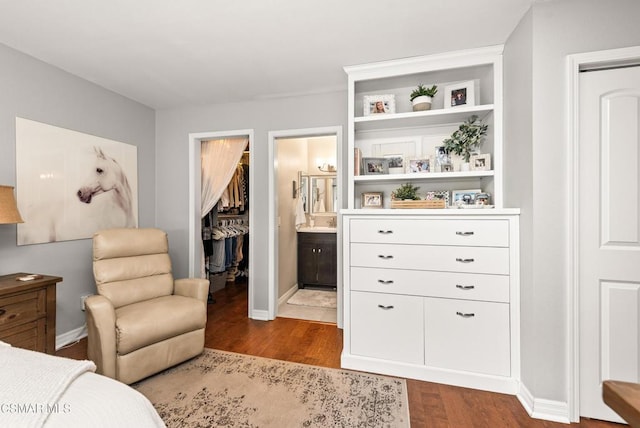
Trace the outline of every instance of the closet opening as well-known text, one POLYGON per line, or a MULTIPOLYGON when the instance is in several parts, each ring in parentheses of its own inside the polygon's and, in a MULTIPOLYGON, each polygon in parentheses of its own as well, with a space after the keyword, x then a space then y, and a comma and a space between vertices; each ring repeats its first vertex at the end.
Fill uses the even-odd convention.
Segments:
POLYGON ((228 287, 241 286, 249 288, 248 314, 251 318, 252 299, 254 291, 253 284, 252 254, 253 250, 250 231, 253 218, 251 207, 253 199, 251 192, 253 177, 251 170, 252 159, 251 146, 253 130, 190 134, 190 239, 189 272, 190 276, 210 279, 209 304, 218 304, 212 294, 228 287))

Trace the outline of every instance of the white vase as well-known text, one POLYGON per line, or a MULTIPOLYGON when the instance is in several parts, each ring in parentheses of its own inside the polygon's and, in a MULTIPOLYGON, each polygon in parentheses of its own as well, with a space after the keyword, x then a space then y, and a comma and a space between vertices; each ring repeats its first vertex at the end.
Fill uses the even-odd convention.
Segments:
POLYGON ((413 99, 412 102, 413 107, 413 111, 424 111, 429 110, 431 109, 432 101, 432 97, 426 96, 420 96, 413 99))

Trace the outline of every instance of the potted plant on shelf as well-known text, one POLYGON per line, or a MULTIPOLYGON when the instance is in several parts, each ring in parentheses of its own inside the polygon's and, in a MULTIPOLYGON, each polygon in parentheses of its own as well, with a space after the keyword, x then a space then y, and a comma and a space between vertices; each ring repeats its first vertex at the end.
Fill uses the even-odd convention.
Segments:
POLYGON ((460 125, 458 129, 448 138, 443 141, 444 148, 448 153, 452 153, 461 156, 464 162, 461 167, 461 171, 469 171, 469 166, 470 156, 481 144, 487 132, 488 125, 481 122, 475 114, 460 125))
POLYGON ((431 110, 432 98, 437 92, 437 86, 433 85, 432 87, 428 88, 422 84, 419 84, 417 88, 412 91, 410 95, 410 100, 413 106, 413 111, 420 111, 431 110))
POLYGON ((419 187, 413 185, 409 183, 400 185, 400 187, 392 192, 392 200, 419 200, 421 199, 417 194, 419 187))

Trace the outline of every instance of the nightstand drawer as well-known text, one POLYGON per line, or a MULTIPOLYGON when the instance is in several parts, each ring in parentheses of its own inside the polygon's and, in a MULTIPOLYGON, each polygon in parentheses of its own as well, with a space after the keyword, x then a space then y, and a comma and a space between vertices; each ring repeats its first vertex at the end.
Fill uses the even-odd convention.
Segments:
POLYGON ((6 330, 0 331, 0 340, 9 344, 15 347, 37 351, 41 351, 45 349, 46 329, 46 321, 44 317, 38 320, 17 325, 6 330))
POLYGON ((352 243, 350 247, 350 266, 386 268, 395 269, 405 269, 494 274, 509 275, 509 248, 481 247, 446 246, 414 245, 352 243))
POLYGON ((385 269, 365 267, 352 267, 350 280, 351 290, 410 295, 439 297, 459 299, 501 302, 509 302, 510 293, 509 284, 509 276, 503 275, 478 274, 392 269, 385 269))
POLYGON ((0 299, 0 330, 31 321, 34 321, 45 314, 45 292, 42 290, 35 291, 7 296, 0 299))
POLYGON ((449 220, 413 219, 352 219, 350 223, 350 234, 349 238, 351 242, 378 243, 422 244, 439 245, 479 246, 509 247, 509 224, 507 220, 485 220, 453 219, 449 220))

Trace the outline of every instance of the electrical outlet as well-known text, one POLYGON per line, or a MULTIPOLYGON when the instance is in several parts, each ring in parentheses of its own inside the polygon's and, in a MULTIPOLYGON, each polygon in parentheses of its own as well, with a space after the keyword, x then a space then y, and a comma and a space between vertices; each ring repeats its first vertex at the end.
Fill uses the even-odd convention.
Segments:
POLYGON ((81 301, 81 310, 84 311, 85 311, 85 301, 87 297, 91 296, 92 295, 84 295, 80 297, 81 301))

